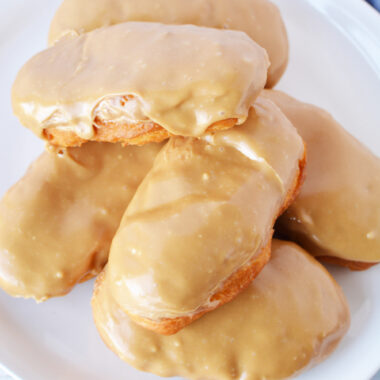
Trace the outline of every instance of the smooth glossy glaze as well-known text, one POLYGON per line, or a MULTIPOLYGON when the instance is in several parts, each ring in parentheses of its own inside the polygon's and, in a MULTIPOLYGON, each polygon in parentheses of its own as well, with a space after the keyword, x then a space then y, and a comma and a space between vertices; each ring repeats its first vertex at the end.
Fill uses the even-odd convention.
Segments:
POLYGON ((271 239, 273 223, 284 204, 299 174, 299 162, 304 157, 304 146, 295 129, 274 104, 268 100, 259 98, 244 125, 199 139, 178 137, 171 139, 158 156, 153 167, 139 188, 126 212, 112 245, 107 279, 117 301, 126 312, 154 320, 189 316, 211 307, 211 298, 231 275, 258 255, 271 239))
POLYGON ((272 258, 257 279, 240 295, 233 301, 210 313, 182 330, 178 334, 168 337, 161 336, 138 326, 122 311, 112 297, 102 274, 98 279, 92 303, 94 316, 97 327, 105 343, 122 359, 139 370, 151 372, 160 376, 181 376, 196 380, 231 380, 235 379, 254 380, 276 380, 288 378, 297 374, 321 361, 333 351, 348 329, 350 320, 348 307, 341 289, 323 267, 303 250, 294 244, 273 240, 272 258))
POLYGON ((167 24, 189 24, 224 29, 240 30, 246 33, 261 46, 267 50, 271 63, 268 74, 267 86, 272 87, 279 80, 286 68, 288 59, 288 42, 286 30, 279 11, 273 3, 267 0, 139 0, 64 0, 55 16, 51 25, 49 39, 50 45, 64 36, 81 34, 102 27, 128 21, 140 21, 161 22, 167 24))
POLYGON ((137 187, 152 165, 155 157, 162 145, 154 144, 141 148, 129 147, 124 149, 118 144, 87 143, 81 148, 46 152, 32 164, 26 175, 14 186, 8 192, 0 202, 0 286, 11 295, 43 301, 48 298, 65 294, 77 283, 98 274, 107 261, 111 241, 118 227, 123 214, 137 187))
POLYGON ((269 62, 266 52, 244 33, 192 26, 169 26, 161 24, 132 22, 121 24, 97 30, 81 36, 65 39, 31 59, 20 71, 13 86, 12 97, 14 111, 22 123, 42 138, 46 129, 54 128, 73 133, 86 140, 95 139, 97 112, 106 117, 105 123, 120 120, 120 97, 127 96, 126 103, 131 102, 132 106, 124 106, 125 120, 137 123, 143 121, 154 122, 174 135, 201 136, 213 123, 236 118, 239 125, 246 120, 250 106, 265 84, 269 62))
POLYGON ((297 199, 280 220, 279 228, 307 249, 315 256, 331 256, 355 262, 374 263, 380 262, 380 159, 374 155, 363 145, 347 132, 325 111, 317 107, 300 102, 283 93, 275 91, 265 91, 264 96, 275 102, 299 131, 306 143, 308 152, 308 164, 306 168, 306 180, 297 199))

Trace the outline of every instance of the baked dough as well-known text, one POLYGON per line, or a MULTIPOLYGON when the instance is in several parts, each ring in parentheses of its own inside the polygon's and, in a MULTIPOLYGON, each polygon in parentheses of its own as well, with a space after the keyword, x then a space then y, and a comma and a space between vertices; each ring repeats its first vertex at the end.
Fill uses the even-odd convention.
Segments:
POLYGON ((154 159, 161 147, 161 144, 150 144, 141 148, 135 147, 122 148, 119 144, 89 143, 80 148, 45 152, 33 163, 26 174, 16 185, 12 187, 0 202, 0 286, 11 295, 43 301, 51 297, 65 295, 77 283, 88 279, 98 274, 107 261, 111 241, 119 225, 123 214, 137 187, 153 164, 154 159))
POLYGON ((172 135, 191 136, 199 137, 206 132, 229 128, 246 120, 250 106, 265 86, 269 63, 266 51, 250 39, 245 33, 186 25, 170 26, 156 23, 130 22, 96 30, 87 34, 62 40, 54 46, 36 55, 20 71, 13 86, 12 99, 14 112, 23 124, 39 136, 58 146, 76 146, 88 141, 119 142, 126 144, 142 144, 153 141, 162 141, 172 135))
POLYGON ((97 280, 92 301, 94 319, 99 332, 105 343, 122 359, 137 369, 153 373, 160 376, 179 376, 195 380, 211 379, 226 380, 244 379, 249 380, 274 379, 287 379, 298 374, 323 360, 331 353, 348 330, 350 319, 348 307, 343 292, 326 270, 315 260, 299 247, 294 244, 274 240, 272 244, 272 258, 255 281, 233 301, 208 314, 173 336, 160 336, 135 324, 120 308, 111 296, 103 273, 97 280))
POLYGON ((98 28, 128 21, 141 21, 160 22, 166 24, 190 24, 215 28, 237 30, 243 31, 267 51, 271 64, 268 73, 267 87, 273 87, 281 77, 286 68, 288 60, 288 42, 287 33, 279 10, 271 1, 265 0, 133 0, 64 0, 57 12, 51 24, 49 39, 51 45, 60 38, 91 31, 98 28))
POLYGON ((172 334, 203 315, 236 297, 253 279, 268 261, 274 222, 277 217, 292 200, 300 185, 305 154, 303 142, 292 125, 271 101, 259 97, 245 124, 223 132, 207 135, 200 139, 178 137, 172 138, 159 154, 152 169, 142 183, 123 217, 121 225, 112 243, 107 280, 115 298, 122 309, 138 323, 161 334, 172 334))
POLYGON ((364 270, 380 262, 380 159, 374 155, 364 146, 346 131, 325 111, 317 107, 300 102, 279 91, 264 91, 263 96, 275 102, 294 125, 305 141, 308 149, 308 164, 306 170, 306 180, 298 197, 278 223, 279 231, 305 248, 312 254, 328 262, 349 267, 353 270, 364 270))

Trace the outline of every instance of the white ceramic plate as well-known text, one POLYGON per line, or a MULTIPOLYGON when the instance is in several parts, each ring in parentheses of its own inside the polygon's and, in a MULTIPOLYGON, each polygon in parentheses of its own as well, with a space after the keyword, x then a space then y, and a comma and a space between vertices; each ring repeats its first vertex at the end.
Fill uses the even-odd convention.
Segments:
MULTIPOLYGON (((291 56, 289 68, 279 87, 304 100, 326 108, 352 133, 369 146, 376 154, 380 156, 380 17, 361 0, 277 0, 287 24, 291 43, 291 56)), ((61 299, 54 299, 38 306, 32 301, 12 299, 0 291, 0 361, 4 369, 24 380, 122 380, 152 380, 158 378, 134 370, 122 362, 103 345, 92 322, 90 303, 93 282, 77 287, 71 294, 61 299)), ((20 178, 29 164, 43 149, 43 144, 28 131, 22 128, 12 115, 9 95, 12 82, 18 70, 25 60, 45 46, 49 22, 60 0, 18 0, 14 1, 1 1, 0 18, 0 110, 1 117, 0 160, 0 194, 20 178)), ((337 350, 327 361, 301 376, 301 380, 368 380, 380 367, 380 265, 364 273, 352 273, 344 269, 334 269, 333 273, 344 289, 350 303, 352 314, 352 326, 349 333, 337 350)))

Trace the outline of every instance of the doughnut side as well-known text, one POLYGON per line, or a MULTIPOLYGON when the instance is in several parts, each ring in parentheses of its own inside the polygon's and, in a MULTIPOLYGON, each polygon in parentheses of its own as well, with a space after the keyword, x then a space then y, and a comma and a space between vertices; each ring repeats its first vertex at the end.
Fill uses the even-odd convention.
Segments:
MULTIPOLYGON (((159 125, 153 122, 142 122, 134 124, 124 124, 108 122, 97 118, 94 128, 94 135, 90 141, 116 143, 121 143, 125 145, 143 145, 154 142, 162 142, 173 135, 159 125)), ((44 130, 44 138, 52 145, 62 147, 71 147, 80 146, 88 141, 80 137, 74 131, 57 128, 49 128, 44 130)), ((209 127, 208 132, 213 132, 228 129, 236 125, 238 119, 228 119, 214 123, 209 127)))
MULTIPOLYGON (((268 262, 270 260, 272 233, 270 233, 268 243, 264 246, 259 254, 252 260, 237 271, 228 278, 221 287, 219 291, 211 298, 211 307, 205 308, 198 312, 189 316, 174 318, 167 318, 158 320, 154 320, 131 314, 128 314, 133 321, 147 329, 163 335, 172 335, 203 316, 207 313, 231 301, 247 288, 250 284, 259 274, 268 262)), ((304 170, 306 163, 306 150, 304 156, 299 162, 298 174, 295 179, 291 188, 287 195, 279 215, 290 206, 299 191, 304 179, 304 170)))

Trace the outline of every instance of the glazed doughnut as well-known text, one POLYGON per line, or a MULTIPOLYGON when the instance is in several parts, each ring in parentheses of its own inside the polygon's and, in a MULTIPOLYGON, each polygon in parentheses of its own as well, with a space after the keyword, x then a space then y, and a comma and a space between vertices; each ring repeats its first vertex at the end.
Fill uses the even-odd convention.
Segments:
POLYGON ((98 277, 92 301, 94 319, 98 330, 105 343, 122 359, 139 370, 151 372, 160 376, 179 376, 195 380, 208 379, 228 380, 239 379, 253 380, 262 379, 287 379, 320 362, 330 355, 347 331, 350 323, 349 311, 343 292, 326 270, 315 260, 295 244, 273 240, 272 246, 272 258, 254 282, 233 301, 214 311, 172 336, 161 336, 138 326, 122 311, 113 298, 103 273, 98 277))
POLYGON ((11 295, 19 297, 32 298, 39 302, 51 297, 65 295, 76 284, 97 275, 102 269, 108 258, 110 244, 125 210, 137 187, 153 163, 154 159, 160 148, 161 144, 150 144, 142 148, 134 147, 122 148, 119 144, 89 143, 80 148, 71 148, 57 152, 45 152, 32 165, 25 176, 13 187, 9 190, 0 203, 0 286, 11 295))
POLYGON ((268 74, 267 87, 273 87, 278 81, 286 69, 288 58, 288 40, 286 30, 279 10, 273 3, 267 0, 139 0, 64 0, 53 19, 50 30, 49 41, 51 45, 59 39, 67 35, 88 32, 98 28, 128 21, 141 21, 160 22, 166 24, 190 24, 208 27, 243 31, 261 46, 267 50, 271 64, 268 74))
POLYGON ((222 132, 206 135, 202 139, 177 137, 172 138, 159 154, 152 169, 139 187, 125 214, 112 244, 107 275, 107 281, 115 299, 123 310, 137 323, 160 334, 173 334, 208 312, 235 298, 254 278, 268 261, 274 221, 292 200, 300 185, 305 152, 303 142, 292 125, 271 101, 259 98, 244 125, 222 132))
POLYGON ((308 149, 308 165, 306 169, 306 180, 298 197, 278 223, 278 227, 281 232, 304 247, 312 254, 328 262, 345 266, 355 270, 367 269, 380 261, 380 160, 345 130, 326 112, 314 106, 300 102, 283 93, 276 91, 265 91, 263 95, 277 104, 297 129, 305 141, 308 149))
POLYGON ((265 85, 269 63, 266 52, 244 33, 193 26, 169 26, 155 23, 131 22, 96 30, 84 35, 65 39, 31 59, 20 71, 13 86, 12 99, 14 112, 23 124, 39 136, 58 146, 77 146, 87 141, 118 142, 141 145, 153 141, 161 141, 172 135, 191 136, 200 136, 206 132, 229 128, 244 122, 248 116, 249 108, 265 85))

